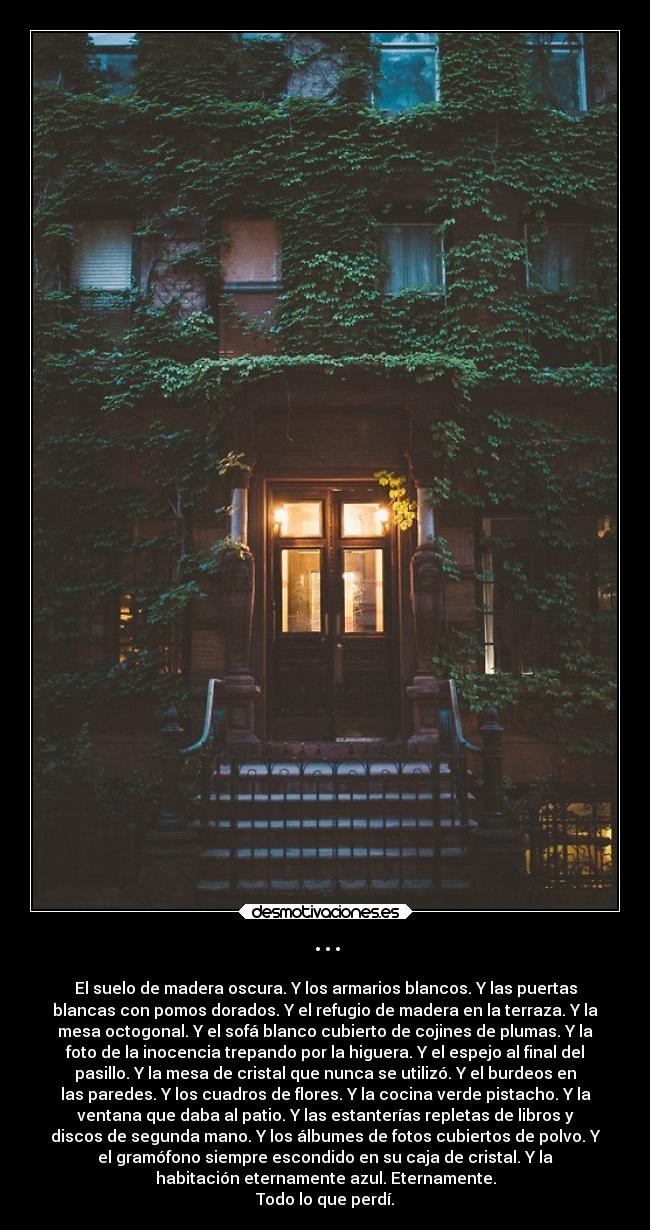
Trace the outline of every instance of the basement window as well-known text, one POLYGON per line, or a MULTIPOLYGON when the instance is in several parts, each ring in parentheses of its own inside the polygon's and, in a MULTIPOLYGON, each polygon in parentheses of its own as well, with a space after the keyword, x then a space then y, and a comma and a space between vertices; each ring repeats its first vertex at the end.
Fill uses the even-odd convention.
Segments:
POLYGON ((444 272, 442 240, 431 226, 414 223, 382 226, 382 244, 384 260, 388 268, 384 292, 393 295, 409 290, 440 291, 444 289, 444 272))
POLYGON ((557 32, 544 31, 528 33, 531 94, 541 102, 558 110, 574 114, 584 112, 587 108, 587 99, 584 45, 584 36, 582 32, 557 32))
POLYGON ((436 32, 392 32, 373 32, 372 39, 379 49, 379 78, 373 101, 382 111, 397 112, 421 105, 438 101, 438 41, 436 32))
POLYGON ((280 266, 281 254, 279 229, 273 220, 230 219, 224 223, 225 241, 222 254, 223 294, 220 313, 220 355, 228 357, 249 354, 265 354, 273 351, 273 340, 270 331, 274 319, 280 285, 280 266))

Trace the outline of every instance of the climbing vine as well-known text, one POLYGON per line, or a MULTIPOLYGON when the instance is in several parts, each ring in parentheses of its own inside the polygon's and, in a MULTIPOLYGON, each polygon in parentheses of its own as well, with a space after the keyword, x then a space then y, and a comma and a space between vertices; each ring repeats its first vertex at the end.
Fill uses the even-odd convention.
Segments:
MULTIPOLYGON (((35 111, 37 394, 40 706, 44 730, 66 732, 74 740, 89 709, 138 694, 185 694, 182 628, 229 545, 214 477, 241 463, 224 452, 225 427, 237 391, 253 382, 315 368, 341 381, 352 371, 397 376, 431 388, 432 451, 436 476, 430 494, 436 508, 482 512, 509 506, 530 514, 544 543, 569 542, 571 516, 613 507, 611 395, 615 387, 616 117, 599 67, 603 101, 578 118, 539 104, 529 95, 526 40, 521 32, 444 32, 440 38, 441 102, 388 116, 367 102, 377 70, 377 52, 364 32, 315 32, 317 39, 244 40, 227 32, 147 32, 139 36, 135 89, 117 96, 99 70, 88 40, 73 31, 38 34, 35 111), (225 217, 273 217, 281 227, 283 279, 276 317, 264 325, 274 353, 227 359, 218 356, 216 315, 233 307, 219 264, 225 217), (98 299, 70 290, 69 271, 79 219, 107 215, 133 218, 143 263, 140 288, 98 299), (445 285, 438 295, 416 290, 387 296, 378 227, 394 218, 398 200, 401 218, 431 222, 445 246, 445 285), (528 255, 555 216, 590 216, 592 247, 583 282, 560 294, 534 287, 527 278, 528 255), (80 663, 77 647, 101 612, 119 601, 134 552, 143 564, 130 584, 139 652, 108 656, 106 646, 80 663), (195 514, 213 512, 225 546, 203 552, 192 541, 195 514), (161 673, 161 628, 182 644, 176 666, 161 673), (512 406, 547 397, 550 414, 532 419, 512 406), (311 98, 305 85, 317 64, 326 88, 311 98), (521 232, 513 235, 505 222, 516 208, 521 232), (133 523, 145 526, 134 544, 133 523)), ((437 665, 460 678, 465 702, 476 708, 490 697, 546 733, 602 750, 606 735, 589 731, 611 707, 611 670, 593 611, 585 621, 577 578, 537 585, 536 596, 566 633, 558 664, 529 676, 476 674, 478 638, 451 628, 437 665)), ((399 526, 412 525, 414 507, 401 476, 381 472, 399 526)), ((606 33, 596 47, 606 62, 606 33)))
POLYGON ((373 477, 378 481, 379 485, 388 488, 388 496, 395 523, 400 531, 408 530, 414 524, 417 512, 416 503, 407 495, 407 478, 389 471, 379 470, 374 473, 373 477))

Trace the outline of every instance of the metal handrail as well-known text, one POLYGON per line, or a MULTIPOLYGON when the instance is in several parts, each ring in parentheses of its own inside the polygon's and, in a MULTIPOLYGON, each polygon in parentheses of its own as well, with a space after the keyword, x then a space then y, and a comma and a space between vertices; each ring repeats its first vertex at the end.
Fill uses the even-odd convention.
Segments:
POLYGON ((473 744, 466 739, 463 732, 456 684, 456 680, 450 679, 449 684, 451 707, 451 712, 454 729, 455 739, 458 745, 469 751, 477 752, 481 750, 478 746, 473 744))
MULTIPOLYGON (((180 749, 183 755, 193 754, 208 746, 212 728, 215 693, 217 687, 223 683, 222 678, 211 678, 208 683, 204 721, 201 735, 197 741, 185 748, 180 749)), ((463 732, 456 683, 453 679, 448 679, 451 708, 450 712, 453 729, 454 741, 457 746, 469 751, 479 752, 480 748, 467 740, 463 732)))
POLYGON ((182 755, 188 755, 199 751, 207 747, 211 736, 214 705, 214 698, 217 685, 221 685, 223 681, 219 678, 211 678, 208 682, 205 713, 203 727, 200 737, 196 742, 189 746, 180 750, 182 755))

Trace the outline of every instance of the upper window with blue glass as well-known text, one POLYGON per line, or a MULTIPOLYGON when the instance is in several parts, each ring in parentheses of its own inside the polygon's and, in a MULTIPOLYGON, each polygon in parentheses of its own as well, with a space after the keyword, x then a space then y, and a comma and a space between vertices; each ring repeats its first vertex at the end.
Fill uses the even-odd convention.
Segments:
POLYGON ((553 32, 543 31, 528 33, 530 69, 530 89, 534 97, 555 109, 570 113, 579 113, 587 110, 587 98, 584 41, 583 32, 553 32))
POLYGON ((94 58, 108 92, 117 96, 130 93, 133 88, 133 74, 137 60, 136 36, 134 32, 90 32, 89 37, 95 48, 94 58))
POLYGON ((382 110, 396 112, 422 105, 434 103, 438 100, 438 49, 436 32, 392 32, 373 32, 373 40, 379 49, 379 71, 378 82, 374 97, 375 104, 382 110))

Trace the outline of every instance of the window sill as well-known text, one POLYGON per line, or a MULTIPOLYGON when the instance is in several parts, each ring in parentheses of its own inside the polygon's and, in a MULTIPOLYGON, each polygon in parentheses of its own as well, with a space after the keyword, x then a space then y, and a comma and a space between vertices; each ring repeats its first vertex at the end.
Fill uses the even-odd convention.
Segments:
POLYGON ((385 298, 394 299, 398 299, 402 297, 419 296, 425 296, 429 298, 444 300, 445 294, 445 288, 441 287, 432 288, 422 287, 416 287, 412 288, 405 288, 398 291, 384 291, 385 298))
POLYGON ((280 281, 270 282, 223 282, 223 291, 230 293, 280 293, 282 289, 282 284, 280 281))

